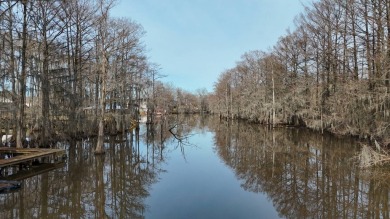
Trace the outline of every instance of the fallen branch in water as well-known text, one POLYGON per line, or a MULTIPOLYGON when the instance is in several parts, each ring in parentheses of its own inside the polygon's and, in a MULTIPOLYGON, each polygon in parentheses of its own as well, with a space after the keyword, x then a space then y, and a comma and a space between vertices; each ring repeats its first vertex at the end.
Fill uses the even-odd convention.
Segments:
POLYGON ((174 132, 174 129, 177 129, 178 125, 177 124, 173 125, 170 129, 169 127, 169 131, 172 135, 178 142, 182 144, 186 144, 191 145, 188 141, 189 137, 193 136, 193 134, 186 134, 182 135, 177 132, 174 132))
POLYGON ((390 162, 390 157, 389 153, 385 149, 381 147, 377 141, 375 139, 375 148, 365 145, 363 145, 361 150, 360 152, 357 156, 357 160, 359 161, 360 167, 365 168, 367 168, 379 165, 383 165, 389 162, 390 162))
POLYGON ((174 138, 180 142, 182 142, 184 138, 181 137, 177 134, 173 132, 173 128, 174 130, 177 126, 177 124, 176 124, 170 128, 169 129, 170 134, 171 133, 174 138))
POLYGON ((177 131, 178 125, 177 123, 170 128, 169 127, 169 131, 172 135, 177 141, 178 143, 176 147, 173 149, 178 149, 176 148, 180 147, 181 152, 185 160, 186 160, 185 152, 184 147, 185 146, 197 146, 192 144, 187 140, 193 135, 189 134, 179 134, 178 129, 177 131))

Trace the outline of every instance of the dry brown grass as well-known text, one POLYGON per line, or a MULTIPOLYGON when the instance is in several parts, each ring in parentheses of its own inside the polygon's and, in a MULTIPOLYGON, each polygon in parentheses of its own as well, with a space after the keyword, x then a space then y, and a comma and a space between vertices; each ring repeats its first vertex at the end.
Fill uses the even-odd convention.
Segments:
POLYGON ((388 151, 382 147, 381 147, 377 141, 375 141, 375 147, 371 147, 367 145, 363 145, 361 150, 359 154, 357 155, 357 159, 360 165, 360 167, 364 168, 368 168, 380 165, 383 165, 390 162, 390 156, 388 151))

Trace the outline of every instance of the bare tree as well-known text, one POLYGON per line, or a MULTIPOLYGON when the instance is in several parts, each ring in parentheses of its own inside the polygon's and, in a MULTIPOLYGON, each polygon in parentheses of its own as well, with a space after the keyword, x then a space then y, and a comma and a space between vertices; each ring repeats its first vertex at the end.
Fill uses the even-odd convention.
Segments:
POLYGON ((390 141, 388 137, 389 131, 389 96, 388 69, 389 21, 389 2, 384 0, 334 1, 322 0, 305 7, 305 13, 301 14, 295 21, 296 27, 295 31, 287 31, 286 35, 281 37, 270 53, 257 56, 252 53, 246 53, 234 68, 222 73, 214 88, 214 94, 210 96, 213 103, 211 107, 213 112, 218 113, 223 117, 230 118, 236 117, 264 123, 282 123, 298 125, 304 125, 317 130, 326 130, 337 133, 380 139, 383 144, 387 145, 390 141))
POLYGON ((26 1, 22 1, 23 13, 23 18, 22 39, 21 62, 21 72, 19 84, 20 89, 19 94, 19 99, 17 117, 16 140, 16 147, 19 148, 23 147, 22 142, 24 138, 25 140, 25 116, 26 88, 26 77, 27 71, 26 73, 27 63, 27 57, 26 53, 27 49, 27 3, 26 1))
POLYGON ((108 41, 108 28, 109 10, 113 7, 114 1, 112 0, 99 0, 99 17, 97 27, 98 36, 97 37, 97 43, 99 59, 99 64, 100 68, 99 68, 101 84, 100 89, 100 94, 99 109, 100 113, 98 119, 99 117, 98 132, 98 139, 97 144, 95 150, 95 154, 105 154, 104 143, 104 119, 106 107, 106 92, 107 86, 108 62, 109 57, 108 56, 108 51, 111 45, 108 41))

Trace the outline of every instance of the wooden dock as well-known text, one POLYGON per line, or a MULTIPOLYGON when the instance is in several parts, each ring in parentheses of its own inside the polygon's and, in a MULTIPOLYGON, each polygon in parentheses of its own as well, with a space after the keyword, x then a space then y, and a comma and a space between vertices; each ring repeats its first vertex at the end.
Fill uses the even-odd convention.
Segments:
POLYGON ((3 193, 15 190, 21 187, 21 180, 53 170, 61 167, 65 164, 61 161, 63 161, 65 157, 65 150, 61 149, 52 149, 30 148, 20 148, 0 147, 0 193, 3 193), (37 163, 40 165, 32 165, 37 163))
POLYGON ((33 161, 39 160, 45 163, 54 163, 62 161, 62 160, 65 155, 65 149, 52 149, 30 148, 16 148, 4 147, 0 147, 0 154, 10 156, 3 159, 0 157, 0 169, 11 166, 20 164, 31 165, 33 161))

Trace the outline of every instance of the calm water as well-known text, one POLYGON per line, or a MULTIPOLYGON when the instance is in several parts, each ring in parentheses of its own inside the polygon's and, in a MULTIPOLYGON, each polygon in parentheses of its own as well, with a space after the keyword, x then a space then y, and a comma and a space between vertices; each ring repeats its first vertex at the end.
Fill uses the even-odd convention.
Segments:
POLYGON ((58 144, 68 150, 68 161, 63 167, 23 180, 23 189, 7 194, 0 194, 0 218, 251 218, 389 218, 390 204, 390 171, 377 170, 369 172, 360 170, 353 158, 358 150, 357 144, 351 140, 322 135, 302 129, 278 128, 271 130, 264 127, 239 122, 227 123, 212 117, 191 116, 167 119, 149 127, 141 126, 140 130, 121 136, 107 136, 105 157, 97 157, 93 155, 94 139, 86 139, 82 141, 58 144))

